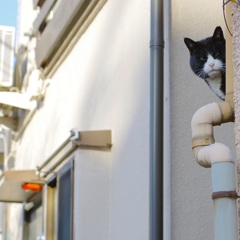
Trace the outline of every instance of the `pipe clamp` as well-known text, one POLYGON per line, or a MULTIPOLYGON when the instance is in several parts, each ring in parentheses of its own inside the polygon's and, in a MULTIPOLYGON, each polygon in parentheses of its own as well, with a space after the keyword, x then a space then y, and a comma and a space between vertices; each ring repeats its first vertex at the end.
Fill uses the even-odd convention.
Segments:
POLYGON ((235 198, 235 199, 239 198, 238 193, 237 195, 236 191, 218 191, 220 192, 216 192, 212 193, 212 198, 213 200, 219 198, 225 198, 223 197, 230 198, 235 198))
POLYGON ((159 47, 164 48, 164 44, 165 46, 164 41, 158 40, 151 40, 150 43, 150 48, 155 47, 159 47))
POLYGON ((204 136, 206 137, 197 137, 192 139, 192 149, 196 148, 194 147, 208 146, 216 142, 215 141, 215 140, 213 136, 207 136, 209 137, 204 136))

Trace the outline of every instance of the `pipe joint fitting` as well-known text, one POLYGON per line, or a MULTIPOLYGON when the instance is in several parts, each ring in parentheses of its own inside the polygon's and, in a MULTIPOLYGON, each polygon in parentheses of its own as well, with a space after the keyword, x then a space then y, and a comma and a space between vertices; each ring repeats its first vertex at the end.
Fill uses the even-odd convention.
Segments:
POLYGON ((222 162, 234 162, 231 150, 225 145, 221 143, 215 143, 208 146, 201 147, 197 147, 193 149, 195 158, 199 165, 203 166, 204 167, 209 168, 213 165, 211 164, 222 162))
POLYGON ((226 101, 219 103, 219 106, 221 110, 222 116, 222 123, 233 122, 234 122, 234 111, 230 102, 226 101))
POLYGON ((223 144, 219 143, 215 143, 213 130, 213 126, 220 125, 223 123, 229 122, 234 120, 234 113, 230 103, 228 102, 217 103, 213 102, 202 107, 196 111, 192 119, 192 124, 191 122, 192 130, 192 145, 193 151, 195 158, 199 165, 206 167, 211 167, 213 163, 222 162, 233 162, 231 152, 229 148, 223 144))
POLYGON ((200 137, 196 137, 192 139, 192 149, 197 148, 195 147, 207 146, 212 144, 216 141, 215 140, 213 136, 198 136, 200 137))

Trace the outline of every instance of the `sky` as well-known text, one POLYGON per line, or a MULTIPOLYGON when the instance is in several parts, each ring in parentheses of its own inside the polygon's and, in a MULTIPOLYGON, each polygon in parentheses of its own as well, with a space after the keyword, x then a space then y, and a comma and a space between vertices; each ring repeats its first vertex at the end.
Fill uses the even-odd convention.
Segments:
POLYGON ((17 6, 18 0, 0 0, 0 25, 9 26, 11 26, 16 27, 17 23, 17 6))

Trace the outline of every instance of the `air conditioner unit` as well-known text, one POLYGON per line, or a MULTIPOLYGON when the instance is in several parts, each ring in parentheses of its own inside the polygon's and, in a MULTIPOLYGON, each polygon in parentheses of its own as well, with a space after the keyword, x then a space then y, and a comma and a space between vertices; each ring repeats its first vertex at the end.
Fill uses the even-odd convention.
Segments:
POLYGON ((14 67, 14 51, 15 33, 15 29, 14 27, 0 26, 0 87, 10 87, 13 85, 14 67))

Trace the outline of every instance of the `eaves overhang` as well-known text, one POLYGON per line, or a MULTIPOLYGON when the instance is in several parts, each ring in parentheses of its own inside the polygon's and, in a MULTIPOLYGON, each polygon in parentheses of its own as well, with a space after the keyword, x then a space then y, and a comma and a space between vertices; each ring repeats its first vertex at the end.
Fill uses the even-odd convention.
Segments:
POLYGON ((44 184, 44 179, 36 175, 36 171, 34 170, 6 170, 8 171, 4 171, 0 179, 0 202, 7 202, 18 203, 29 202, 31 198, 35 193, 36 192, 26 191, 22 189, 22 185, 25 183, 35 183, 44 184))

